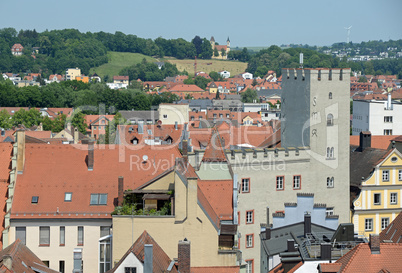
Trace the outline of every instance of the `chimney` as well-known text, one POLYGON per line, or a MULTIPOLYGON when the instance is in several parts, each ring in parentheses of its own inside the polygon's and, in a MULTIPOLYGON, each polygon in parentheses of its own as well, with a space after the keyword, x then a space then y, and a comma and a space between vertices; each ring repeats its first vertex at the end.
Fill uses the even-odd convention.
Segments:
POLYGON ((79 135, 78 128, 74 128, 74 144, 78 144, 79 140, 79 135))
POLYGON ((145 244, 144 247, 144 273, 153 273, 153 245, 151 244, 145 244))
POLYGON ((271 227, 269 226, 267 226, 265 230, 265 239, 267 240, 271 239, 271 227))
POLYGON ((25 131, 23 130, 17 130, 16 134, 17 140, 17 173, 22 174, 23 172, 25 160, 25 131))
POLYGON ((310 213, 306 212, 304 216, 304 237, 308 237, 306 235, 309 233, 311 233, 311 217, 310 213))
POLYGON ((187 167, 188 157, 188 142, 187 140, 183 140, 182 143, 182 152, 184 160, 184 161, 187 167))
POLYGON ((369 241, 369 245, 371 250, 371 254, 380 254, 380 240, 379 235, 375 234, 370 234, 369 241))
POLYGON ((118 179, 118 206, 122 206, 123 205, 124 197, 124 180, 123 176, 119 176, 118 179))
POLYGON ((266 209, 266 224, 268 228, 270 225, 269 219, 270 213, 269 215, 270 211, 268 206, 266 209))
POLYGON ((5 130, 3 129, 1 129, 1 136, 4 137, 5 135, 5 130))
POLYGON ((3 263, 8 270, 12 271, 12 269, 13 259, 11 255, 7 254, 2 257, 3 261, 3 263))
POLYGON ((388 92, 387 106, 387 110, 392 110, 392 103, 391 96, 391 92, 388 92))
POLYGON ((329 243, 321 243, 320 248, 321 256, 321 260, 327 260, 331 261, 332 255, 331 256, 332 245, 329 243))
POLYGON ((359 142, 359 146, 358 151, 362 152, 366 148, 370 148, 371 146, 371 132, 367 131, 362 131, 361 133, 360 131, 359 142))
POLYGON ((92 171, 94 166, 94 140, 89 140, 88 145, 88 156, 87 161, 88 167, 88 171, 92 171))
POLYGON ((190 241, 189 241, 185 238, 182 242, 180 239, 178 246, 178 271, 181 273, 190 273, 190 241))
POLYGON ((139 121, 138 124, 138 132, 139 134, 143 134, 144 129, 144 125, 143 121, 139 121))
POLYGON ((175 126, 174 127, 176 131, 178 128, 178 123, 179 122, 175 121, 175 126))
POLYGON ((288 239, 287 242, 287 252, 294 252, 296 251, 295 244, 294 240, 292 239, 288 239))

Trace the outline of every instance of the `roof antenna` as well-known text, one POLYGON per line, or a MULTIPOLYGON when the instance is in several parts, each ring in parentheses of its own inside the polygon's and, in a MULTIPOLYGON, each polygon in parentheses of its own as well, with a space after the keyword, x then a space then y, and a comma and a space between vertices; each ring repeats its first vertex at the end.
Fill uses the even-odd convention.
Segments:
POLYGON ((299 57, 300 61, 299 60, 300 63, 300 68, 303 69, 303 54, 301 51, 300 55, 300 59, 299 57))

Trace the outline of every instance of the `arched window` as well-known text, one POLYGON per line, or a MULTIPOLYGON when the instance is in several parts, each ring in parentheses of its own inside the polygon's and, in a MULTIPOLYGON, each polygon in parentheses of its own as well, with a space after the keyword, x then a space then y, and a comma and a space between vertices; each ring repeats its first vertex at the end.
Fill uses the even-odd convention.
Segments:
POLYGON ((138 144, 138 140, 136 137, 132 139, 131 142, 133 145, 137 145, 138 144))
POLYGON ((332 99, 332 92, 329 92, 329 99, 332 99))
POLYGON ((327 187, 329 188, 333 188, 334 186, 334 177, 327 177, 327 187))
POLYGON ((330 152, 330 158, 334 158, 334 149, 335 148, 331 147, 330 152))
POLYGON ((327 126, 333 126, 333 115, 332 114, 328 114, 327 117, 327 126))

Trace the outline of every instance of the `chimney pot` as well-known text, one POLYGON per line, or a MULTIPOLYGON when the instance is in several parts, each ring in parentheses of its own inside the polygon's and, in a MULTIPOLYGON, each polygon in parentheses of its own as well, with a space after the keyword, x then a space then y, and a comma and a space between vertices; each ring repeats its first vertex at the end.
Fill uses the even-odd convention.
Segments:
POLYGON ((304 218, 304 237, 308 237, 306 235, 309 233, 311 233, 311 215, 309 213, 305 213, 304 218))
POLYGON ((366 148, 370 148, 371 146, 371 132, 362 131, 361 133, 360 131, 359 142, 359 151, 361 152, 366 148))
POLYGON ((151 244, 145 244, 144 247, 144 273, 153 273, 153 245, 151 244))
POLYGON ((371 250, 371 254, 380 254, 380 240, 379 235, 375 234, 370 234, 369 240, 369 245, 371 250))

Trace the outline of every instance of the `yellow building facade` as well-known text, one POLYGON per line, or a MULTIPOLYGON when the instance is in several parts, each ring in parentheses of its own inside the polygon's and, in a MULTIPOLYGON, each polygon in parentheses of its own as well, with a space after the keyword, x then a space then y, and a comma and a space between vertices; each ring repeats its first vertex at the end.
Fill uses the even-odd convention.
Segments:
POLYGON ((367 236, 370 234, 378 234, 390 224, 402 210, 402 154, 396 149, 392 149, 375 167, 370 177, 363 181, 361 185, 361 192, 354 202, 354 210, 352 218, 352 222, 355 227, 355 232, 361 235, 367 236))

